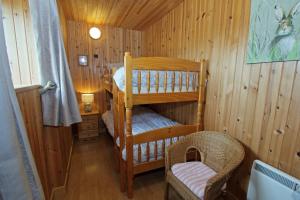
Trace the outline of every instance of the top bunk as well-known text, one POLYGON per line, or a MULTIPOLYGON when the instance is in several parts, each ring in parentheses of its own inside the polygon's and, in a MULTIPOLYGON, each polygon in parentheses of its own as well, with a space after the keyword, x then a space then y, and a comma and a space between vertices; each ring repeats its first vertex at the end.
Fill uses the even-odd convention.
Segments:
POLYGON ((122 63, 112 63, 108 64, 108 65, 104 67, 103 84, 104 89, 108 92, 112 94, 113 86, 113 76, 117 70, 118 69, 124 66, 124 64, 122 63))
POLYGON ((124 99, 125 107, 131 107, 134 105, 168 103, 177 102, 200 101, 204 99, 207 78, 206 61, 196 62, 182 59, 165 57, 140 57, 134 58, 126 51, 124 59, 124 66, 115 71, 113 78, 113 94, 118 96, 119 98, 124 99))

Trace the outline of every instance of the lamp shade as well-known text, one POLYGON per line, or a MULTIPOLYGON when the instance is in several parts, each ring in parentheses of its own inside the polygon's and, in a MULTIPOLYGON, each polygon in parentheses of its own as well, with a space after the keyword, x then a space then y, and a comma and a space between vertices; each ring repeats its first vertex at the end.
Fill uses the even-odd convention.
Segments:
POLYGON ((94 102, 94 94, 83 94, 81 95, 82 101, 84 104, 90 104, 94 102))
POLYGON ((90 27, 89 33, 90 37, 96 40, 97 38, 98 40, 101 36, 101 32, 100 29, 96 27, 92 27, 91 29, 90 27))

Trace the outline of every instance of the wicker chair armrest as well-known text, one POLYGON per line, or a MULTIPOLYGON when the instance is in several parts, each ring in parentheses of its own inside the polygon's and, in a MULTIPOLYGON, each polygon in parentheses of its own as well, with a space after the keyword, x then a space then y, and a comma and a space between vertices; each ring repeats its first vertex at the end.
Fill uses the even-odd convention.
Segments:
POLYGON ((205 198, 203 199, 215 199, 220 193, 224 185, 228 180, 231 175, 232 174, 228 172, 228 173, 224 171, 219 173, 210 179, 207 183, 205 190, 205 198))
POLYGON ((186 151, 192 144, 191 139, 189 138, 184 138, 178 142, 169 146, 166 151, 165 158, 165 164, 166 172, 171 169, 171 168, 174 164, 179 163, 185 162, 185 157, 186 151))
POLYGON ((222 188, 229 179, 234 171, 240 164, 243 160, 244 156, 244 154, 243 152, 240 156, 240 158, 237 158, 231 162, 222 170, 218 172, 215 176, 208 180, 205 190, 205 199, 215 199, 220 193, 222 188))

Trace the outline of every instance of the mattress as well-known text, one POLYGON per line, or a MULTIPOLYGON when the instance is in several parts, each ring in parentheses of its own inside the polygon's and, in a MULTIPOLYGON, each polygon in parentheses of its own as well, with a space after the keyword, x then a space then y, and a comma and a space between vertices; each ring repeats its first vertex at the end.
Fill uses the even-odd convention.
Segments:
MULTIPOLYGON (((136 135, 144 133, 144 132, 162 128, 173 126, 180 125, 180 124, 159 114, 148 108, 140 106, 136 106, 138 107, 134 107, 133 112, 132 123, 133 121, 132 127, 132 131, 133 135, 136 135)), ((141 162, 147 162, 147 144, 141 144, 141 162)), ((163 152, 166 150, 161 148, 163 148, 163 141, 161 140, 162 141, 157 141, 157 145, 158 149, 157 154, 157 159, 162 159, 163 157, 163 152)), ((149 156, 149 161, 155 160, 155 142, 150 142, 149 145, 150 149, 149 156)), ((133 147, 134 157, 133 155, 134 160, 134 163, 139 163, 138 156, 138 145, 134 145, 133 147)), ((167 139, 165 142, 165 148, 166 148, 171 144, 171 140, 167 139)), ((123 159, 126 160, 126 149, 123 149, 122 154, 123 159)), ((172 141, 173 143, 177 142, 177 138, 173 138, 172 141)), ((118 138, 117 143, 119 146, 119 140, 118 138)))
MULTIPOLYGON (((178 123, 161 115, 160 115, 149 108, 141 106, 136 106, 133 108, 132 125, 132 134, 135 135, 148 131, 166 127, 178 125, 178 123)), ((102 118, 109 132, 112 137, 114 136, 114 123, 113 112, 114 111, 110 110, 105 112, 102 116, 102 118)))
MULTIPOLYGON (((180 140, 185 137, 181 136, 183 137, 179 137, 179 139, 175 138, 172 138, 172 143, 171 143, 171 139, 166 139, 165 142, 165 148, 163 148, 163 140, 161 140, 157 141, 157 159, 155 156, 155 146, 156 146, 155 142, 150 142, 149 145, 149 161, 147 158, 147 143, 141 144, 141 159, 139 162, 138 155, 138 145, 134 145, 133 148, 133 159, 135 164, 143 163, 145 162, 159 160, 164 158, 164 153, 168 146, 169 146, 173 143, 174 143, 180 140)), ((124 160, 126 160, 126 149, 123 149, 122 154, 123 161, 124 160)))
MULTIPOLYGON (((132 123, 132 134, 135 135, 141 134, 145 132, 157 129, 173 126, 180 125, 180 124, 159 114, 148 108, 140 106, 136 106, 133 110, 132 123)), ((113 111, 109 110, 102 115, 102 118, 109 132, 112 137, 114 136, 114 126, 113 111)), ((163 152, 165 149, 163 149, 163 141, 157 141, 157 149, 158 147, 157 155, 157 159, 163 159, 163 152)), ((141 162, 147 162, 147 144, 141 144, 141 162)), ((149 143, 150 150, 149 159, 150 161, 155 159, 155 147, 156 145, 154 141, 149 143)), ((133 149, 134 151, 134 162, 137 163, 139 162, 138 157, 138 145, 134 145, 133 149)), ((171 143, 171 139, 165 139, 165 148, 167 148, 171 143)), ((122 152, 122 156, 125 161, 126 159, 126 152, 125 148, 122 152)), ((172 143, 177 142, 178 138, 173 138, 172 143)), ((120 141, 118 137, 116 142, 119 147, 120 141)))
POLYGON ((113 111, 111 110, 106 111, 103 115, 102 113, 102 118, 106 126, 109 133, 113 138, 114 136, 114 126, 113 111))
MULTIPOLYGON (((141 93, 156 93, 156 76, 157 72, 159 72, 159 85, 158 93, 164 93, 165 91, 164 87, 165 77, 165 72, 167 72, 167 93, 173 92, 172 91, 173 73, 172 71, 150 71, 150 92, 148 92, 147 76, 148 72, 149 71, 143 71, 142 69, 141 74, 141 93)), ((186 78, 187 78, 186 72, 182 72, 182 90, 180 91, 180 80, 179 82, 181 72, 177 71, 175 73, 174 92, 189 92, 193 92, 193 77, 197 77, 195 83, 197 88, 198 84, 198 77, 196 72, 192 73, 189 73, 189 88, 187 91, 186 85, 187 87, 187 82, 186 78)), ((120 90, 124 92, 125 86, 125 68, 121 66, 115 73, 113 77, 119 90, 120 90)), ((138 70, 133 70, 132 78, 132 82, 133 94, 138 94, 138 70)))

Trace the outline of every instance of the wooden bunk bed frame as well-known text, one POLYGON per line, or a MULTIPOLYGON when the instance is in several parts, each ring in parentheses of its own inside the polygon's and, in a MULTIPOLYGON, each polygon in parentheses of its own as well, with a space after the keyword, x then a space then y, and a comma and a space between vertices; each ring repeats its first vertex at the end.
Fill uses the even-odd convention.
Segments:
POLYGON ((114 80, 113 82, 114 124, 114 139, 116 160, 120 170, 120 187, 122 192, 125 192, 127 183, 127 193, 129 198, 133 198, 133 180, 135 175, 148 171, 164 167, 165 163, 164 156, 165 141, 169 138, 172 145, 172 139, 187 135, 204 129, 203 123, 205 99, 205 94, 207 75, 206 63, 203 59, 201 62, 194 62, 176 58, 158 57, 144 57, 132 58, 129 52, 126 52, 124 57, 125 71, 125 88, 124 92, 118 89, 114 80), (135 105, 167 103, 184 102, 188 102, 193 101, 198 102, 197 119, 195 125, 180 125, 153 130, 137 135, 132 135, 132 110, 135 105), (182 92, 182 81, 183 75, 180 73, 179 78, 179 91, 175 92, 175 72, 181 72, 186 72, 186 92, 182 92), (148 93, 141 93, 141 71, 148 71, 147 77, 148 93), (133 70, 138 70, 138 93, 133 95, 132 80, 132 76, 133 70), (156 93, 150 93, 150 71, 156 71, 156 93), (165 71, 164 82, 164 93, 159 93, 159 71, 165 71), (147 144, 147 162, 141 162, 141 144, 147 144), (167 93, 167 71, 173 72, 172 81, 172 91, 167 93), (134 163, 133 150, 133 145, 138 145, 138 157, 139 163, 134 163), (150 142, 155 142, 155 150, 154 148, 155 159, 150 161, 150 142), (162 158, 158 159, 158 141, 163 141, 162 148, 162 158), (192 85, 190 86, 189 73, 193 73, 199 76, 193 75, 192 85), (126 161, 122 157, 122 150, 126 147, 126 161), (126 121, 126 134, 124 131, 125 119, 126 121), (193 91, 189 92, 189 87, 193 87, 193 91), (116 143, 119 136, 119 147, 116 143), (198 86, 195 82, 198 81, 198 86))
POLYGON ((119 67, 123 66, 123 63, 112 63, 108 64, 104 69, 103 82, 103 86, 106 91, 112 94, 113 92, 113 76, 115 72, 119 67))

